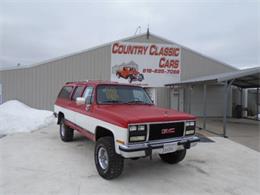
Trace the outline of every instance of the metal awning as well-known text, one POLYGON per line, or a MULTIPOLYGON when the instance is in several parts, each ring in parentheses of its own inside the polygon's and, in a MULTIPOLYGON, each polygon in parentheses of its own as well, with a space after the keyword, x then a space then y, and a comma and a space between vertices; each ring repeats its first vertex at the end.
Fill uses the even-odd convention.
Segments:
POLYGON ((251 68, 224 73, 217 74, 206 76, 204 76, 192 79, 186 80, 179 82, 168 84, 164 85, 166 86, 183 85, 191 84, 208 83, 224 83, 225 81, 229 81, 233 80, 232 84, 241 88, 256 88, 260 87, 260 67, 255 67, 257 68, 251 68))
MULTIPOLYGON (((204 76, 192 79, 165 85, 166 86, 178 86, 182 85, 186 86, 199 85, 203 85, 203 129, 207 130, 206 129, 206 121, 207 113, 206 109, 207 105, 206 98, 207 100, 207 86, 213 84, 224 84, 225 88, 224 96, 223 129, 223 137, 227 137, 226 127, 227 119, 227 111, 229 95, 230 89, 232 85, 236 86, 240 88, 257 88, 257 105, 259 105, 259 100, 258 95, 259 97, 260 79, 260 67, 255 67, 257 68, 251 68, 224 73, 217 74, 206 76, 204 76)), ((189 99, 189 108, 191 103, 190 104, 191 96, 189 99)), ((257 107, 257 114, 259 113, 258 106, 257 107)))

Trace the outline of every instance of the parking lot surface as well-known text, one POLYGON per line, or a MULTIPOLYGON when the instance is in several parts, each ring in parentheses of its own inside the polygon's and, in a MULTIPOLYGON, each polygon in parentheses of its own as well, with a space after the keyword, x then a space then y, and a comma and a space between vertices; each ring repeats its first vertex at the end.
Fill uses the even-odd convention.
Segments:
MULTIPOLYGON (((227 135, 229 139, 236 142, 244 145, 250 148, 259 152, 260 152, 260 121, 258 121, 250 119, 243 119, 245 118, 240 119, 232 118, 228 118, 227 121, 227 135)), ((223 134, 223 119, 221 118, 208 118, 207 121, 207 129, 218 134, 223 134)), ((200 127, 202 127, 202 121, 204 121, 200 118, 197 122, 200 127)))
POLYGON ((74 142, 66 143, 59 140, 58 127, 54 124, 48 127, 32 133, 24 133, 5 136, 0 139, 0 194, 10 195, 11 194, 56 194, 66 194, 70 195, 85 194, 151 194, 229 194, 245 194, 249 195, 260 194, 260 157, 259 152, 224 138, 218 137, 210 137, 215 143, 201 143, 195 147, 188 151, 187 155, 184 161, 176 165, 169 165, 162 162, 155 153, 151 162, 148 158, 141 159, 136 161, 132 160, 126 160, 123 174, 118 178, 111 181, 107 181, 103 179, 97 174, 94 163, 94 143, 76 134, 74 142))

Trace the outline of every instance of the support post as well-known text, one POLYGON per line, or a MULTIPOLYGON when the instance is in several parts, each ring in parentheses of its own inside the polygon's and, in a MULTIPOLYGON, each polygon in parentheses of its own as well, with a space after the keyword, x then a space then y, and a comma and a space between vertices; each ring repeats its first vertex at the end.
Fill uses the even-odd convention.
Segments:
POLYGON ((206 130, 206 124, 207 110, 207 87, 206 83, 204 83, 203 88, 203 129, 206 130))
POLYGON ((242 108, 243 102, 243 88, 240 88, 240 104, 242 108))
POLYGON ((223 121, 223 137, 228 138, 227 134, 227 130, 226 126, 227 122, 227 114, 228 104, 229 96, 230 88, 234 80, 229 81, 231 82, 225 81, 225 85, 223 86, 225 86, 224 97, 224 106, 223 121))
POLYGON ((223 136, 227 138, 226 132, 226 128, 227 114, 227 109, 228 93, 228 81, 225 81, 224 90, 224 106, 223 121, 223 136))
POLYGON ((256 101, 256 105, 257 107, 256 109, 257 113, 256 111, 257 117, 256 117, 258 121, 259 117, 258 119, 259 111, 259 88, 258 86, 256 93, 257 91, 256 98, 257 98, 256 101))
POLYGON ((188 110, 191 115, 191 85, 189 85, 188 90, 188 95, 189 99, 188 110))
POLYGON ((180 88, 178 86, 178 100, 177 104, 178 102, 178 108, 177 106, 179 112, 180 110, 180 88))

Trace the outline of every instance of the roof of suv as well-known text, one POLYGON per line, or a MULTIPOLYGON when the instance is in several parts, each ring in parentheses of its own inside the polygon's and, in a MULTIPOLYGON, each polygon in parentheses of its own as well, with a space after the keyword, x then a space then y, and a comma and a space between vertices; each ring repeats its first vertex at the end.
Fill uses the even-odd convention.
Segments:
POLYGON ((86 80, 84 81, 80 81, 66 82, 65 86, 66 85, 68 86, 83 85, 90 84, 95 86, 101 84, 112 84, 121 85, 134 86, 138 86, 140 85, 135 85, 115 82, 111 81, 97 80, 86 80))

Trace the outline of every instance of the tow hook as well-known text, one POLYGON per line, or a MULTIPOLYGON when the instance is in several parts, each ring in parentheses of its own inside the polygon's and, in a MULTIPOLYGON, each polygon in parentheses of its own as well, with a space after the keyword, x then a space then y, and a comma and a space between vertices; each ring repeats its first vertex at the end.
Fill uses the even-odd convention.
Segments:
POLYGON ((149 144, 147 149, 145 149, 145 155, 150 157, 150 160, 152 160, 152 148, 149 144))
POLYGON ((187 149, 190 149, 191 145, 190 141, 187 141, 184 146, 186 150, 187 149))

